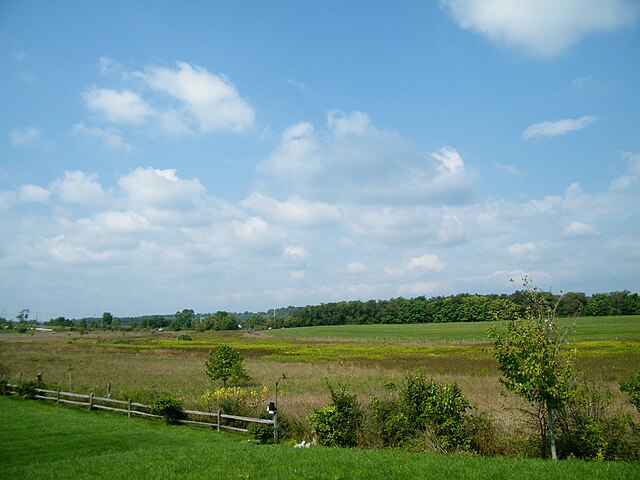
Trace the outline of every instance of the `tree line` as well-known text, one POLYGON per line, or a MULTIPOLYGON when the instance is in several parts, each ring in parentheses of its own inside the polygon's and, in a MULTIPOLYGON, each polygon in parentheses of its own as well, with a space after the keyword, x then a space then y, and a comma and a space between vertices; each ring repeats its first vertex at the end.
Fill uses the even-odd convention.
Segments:
MULTIPOLYGON (((49 327, 66 328, 76 330, 127 330, 142 329, 193 330, 200 331, 215 330, 260 329, 353 324, 400 324, 492 321, 511 318, 523 314, 527 304, 525 291, 516 291, 511 294, 496 294, 482 295, 465 293, 447 296, 405 298, 399 297, 387 300, 345 301, 298 307, 291 306, 257 313, 235 313, 224 311, 197 315, 193 309, 184 309, 168 315, 149 315, 138 317, 115 317, 107 311, 99 318, 68 319, 64 317, 58 317, 43 323, 49 327)), ((558 317, 640 315, 640 296, 627 290, 607 293, 597 293, 590 296, 579 292, 569 292, 560 296, 549 292, 540 292, 550 308, 554 308, 558 317)), ((13 329, 25 331, 36 327, 36 321, 29 317, 29 309, 24 309, 16 317, 14 322, 0 316, 0 330, 13 329)))
MULTIPOLYGON (((493 321, 523 315, 527 305, 525 292, 517 291, 511 294, 499 294, 482 295, 465 293, 461 294, 428 298, 421 296, 409 299, 400 297, 387 300, 347 301, 308 306, 296 309, 289 317, 276 319, 274 327, 291 327, 356 324, 398 324, 493 321)), ((621 292, 601 293, 588 296, 583 293, 570 292, 560 296, 549 292, 542 292, 542 296, 550 307, 555 309, 558 317, 636 315, 640 314, 640 295, 626 290, 621 292)))

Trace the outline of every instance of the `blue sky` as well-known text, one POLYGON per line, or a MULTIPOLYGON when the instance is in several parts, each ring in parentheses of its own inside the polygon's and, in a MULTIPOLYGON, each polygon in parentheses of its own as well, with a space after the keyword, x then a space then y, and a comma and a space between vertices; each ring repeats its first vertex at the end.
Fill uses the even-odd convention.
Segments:
POLYGON ((539 288, 590 293, 639 288, 640 276, 640 2, 629 0, 519 0, 214 2, 10 1, 0 3, 0 220, 0 314, 10 319, 26 307, 42 321, 61 315, 76 318, 110 312, 117 316, 175 312, 182 309, 243 311, 344 300, 514 291, 510 280, 529 276, 539 288))

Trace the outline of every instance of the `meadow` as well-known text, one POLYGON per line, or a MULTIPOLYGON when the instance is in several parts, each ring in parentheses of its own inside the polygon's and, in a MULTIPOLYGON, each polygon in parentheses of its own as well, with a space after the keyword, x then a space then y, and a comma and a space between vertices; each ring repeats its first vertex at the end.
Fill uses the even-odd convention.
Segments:
POLYGON ((531 459, 500 459, 410 452, 397 450, 336 449, 318 447, 310 449, 295 449, 281 445, 256 445, 243 436, 193 427, 169 426, 157 422, 39 402, 0 397, 0 462, 3 478, 23 479, 96 478, 127 479, 200 479, 205 478, 228 479, 364 479, 371 480, 395 478, 412 479, 447 479, 452 478, 481 479, 540 480, 561 478, 569 480, 608 479, 635 479, 640 473, 640 466, 632 463, 589 462, 574 460, 556 463, 531 459))
MULTIPOLYGON (((503 391, 485 332, 492 324, 485 323, 406 325, 356 325, 329 327, 311 327, 251 332, 192 332, 193 341, 177 340, 177 332, 91 332, 83 335, 77 332, 0 333, 0 365, 9 381, 17 381, 21 372, 24 379, 33 379, 41 371, 46 383, 77 392, 102 394, 110 383, 112 397, 149 403, 156 395, 164 393, 179 397, 186 408, 202 409, 205 405, 198 399, 212 384, 205 373, 205 363, 209 350, 221 343, 226 343, 241 351, 253 385, 270 387, 269 399, 274 397, 274 384, 284 372, 287 378, 279 383, 280 411, 303 423, 310 410, 328 404, 329 394, 326 383, 339 384, 358 395, 365 406, 372 396, 385 395, 385 385, 401 383, 407 372, 421 369, 436 381, 455 381, 478 410, 488 413, 506 430, 517 428, 519 414, 514 409, 522 406, 519 399, 503 391)), ((590 317, 571 320, 570 347, 576 349, 576 365, 586 379, 611 390, 615 404, 635 415, 618 389, 619 380, 636 372, 640 361, 640 316, 621 317, 590 317)))

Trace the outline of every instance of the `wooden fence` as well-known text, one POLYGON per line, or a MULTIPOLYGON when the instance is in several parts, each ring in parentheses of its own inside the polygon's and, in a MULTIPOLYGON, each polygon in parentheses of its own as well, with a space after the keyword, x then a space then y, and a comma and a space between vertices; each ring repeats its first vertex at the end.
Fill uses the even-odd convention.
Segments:
MULTIPOLYGON (((63 404, 86 407, 90 410, 94 409, 103 410, 127 414, 129 417, 136 416, 159 419, 165 417, 150 413, 151 406, 140 403, 132 402, 130 398, 126 401, 96 396, 92 393, 88 395, 60 391, 59 389, 54 390, 41 389, 37 388, 35 398, 40 400, 53 401, 59 404, 63 404)), ((186 418, 176 421, 182 424, 204 426, 219 430, 224 429, 241 432, 248 432, 248 428, 237 427, 238 423, 248 424, 252 423, 272 425, 274 429, 274 436, 277 435, 277 419, 262 419, 224 414, 220 412, 206 412, 190 410, 181 410, 186 418), (236 425, 225 424, 224 420, 231 421, 236 425)), ((17 386, 9 384, 10 393, 14 394, 17 386)))

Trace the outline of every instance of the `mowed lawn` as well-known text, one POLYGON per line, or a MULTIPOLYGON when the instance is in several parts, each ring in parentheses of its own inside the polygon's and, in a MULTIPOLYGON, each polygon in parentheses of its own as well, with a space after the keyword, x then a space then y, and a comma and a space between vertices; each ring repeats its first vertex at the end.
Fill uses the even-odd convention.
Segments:
POLYGON ((0 477, 10 479, 281 479, 483 479, 640 479, 640 465, 634 464, 573 461, 562 461, 556 464, 550 461, 521 459, 489 459, 455 455, 440 455, 387 450, 335 449, 324 448, 294 449, 287 445, 256 445, 241 435, 183 426, 166 426, 159 422, 130 418, 116 414, 83 410, 41 402, 0 397, 0 477))
MULTIPOLYGON (((395 324, 319 326, 280 329, 267 331, 267 335, 283 338, 323 338, 346 339, 389 340, 421 340, 462 342, 487 342, 487 329, 501 322, 458 322, 456 323, 395 324)), ((568 340, 583 341, 635 341, 640 340, 640 314, 631 316, 593 317, 583 317, 567 319, 559 319, 560 323, 567 326, 569 331, 568 340)))

